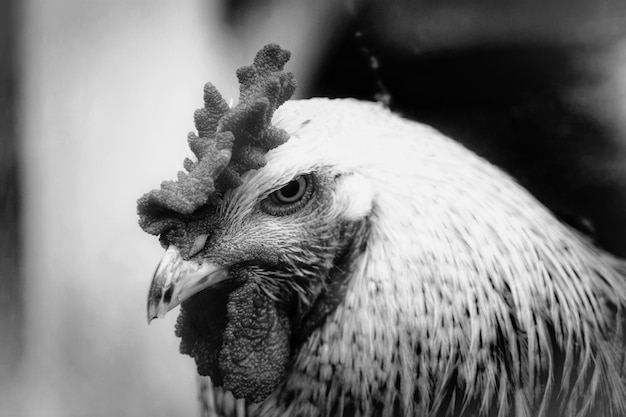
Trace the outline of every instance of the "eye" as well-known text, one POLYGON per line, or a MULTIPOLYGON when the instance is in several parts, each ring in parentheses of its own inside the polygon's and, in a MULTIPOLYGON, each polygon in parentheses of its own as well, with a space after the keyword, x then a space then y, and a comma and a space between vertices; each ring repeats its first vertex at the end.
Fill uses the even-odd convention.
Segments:
POLYGON ((307 185, 307 180, 305 176, 300 176, 287 184, 282 188, 276 191, 269 196, 275 201, 273 202, 280 204, 291 204, 296 202, 300 200, 304 195, 306 191, 307 185))
POLYGON ((296 178, 272 193, 262 202, 262 208, 269 213, 275 215, 283 215, 292 213, 303 207, 305 203, 309 200, 312 194, 312 182, 310 176, 303 175, 296 178))

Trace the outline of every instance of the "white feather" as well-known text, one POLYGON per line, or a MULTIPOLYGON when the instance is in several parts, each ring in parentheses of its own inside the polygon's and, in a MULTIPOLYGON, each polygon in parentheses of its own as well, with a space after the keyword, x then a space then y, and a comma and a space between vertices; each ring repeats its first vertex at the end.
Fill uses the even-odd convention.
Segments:
POLYGON ((509 176, 430 127, 402 119, 379 105, 351 100, 312 99, 285 103, 274 115, 273 124, 289 132, 290 140, 267 154, 267 166, 243 176, 244 184, 227 196, 228 205, 243 217, 260 199, 303 173, 326 171, 340 176, 331 201, 333 215, 328 218, 353 220, 368 217, 371 228, 366 252, 355 267, 346 298, 323 326, 313 333, 296 356, 291 375, 259 408, 261 415, 330 415, 335 406, 349 396, 359 403, 358 415, 369 415, 375 401, 384 404, 382 415, 393 415, 394 401, 401 405, 406 415, 432 415, 440 407, 446 408, 446 385, 454 377, 465 391, 457 402, 478 398, 485 411, 495 403, 501 415, 545 415, 551 391, 571 392, 568 415, 576 415, 599 398, 607 398, 618 404, 614 410, 621 412, 626 391, 614 350, 604 335, 612 332, 610 321, 605 315, 607 302, 619 307, 626 305, 626 286, 621 263, 599 250, 579 234, 558 222, 554 216, 509 176), (570 387, 553 387, 550 381, 537 387, 540 374, 554 374, 552 343, 567 353, 564 363, 592 376, 591 385, 573 375, 570 387), (508 371, 492 357, 492 347, 501 345, 499 332, 504 332, 511 363, 508 371), (581 407, 575 401, 585 394, 581 407), (288 392, 292 402, 282 402, 288 392), (554 342, 549 333, 553 322, 554 342))

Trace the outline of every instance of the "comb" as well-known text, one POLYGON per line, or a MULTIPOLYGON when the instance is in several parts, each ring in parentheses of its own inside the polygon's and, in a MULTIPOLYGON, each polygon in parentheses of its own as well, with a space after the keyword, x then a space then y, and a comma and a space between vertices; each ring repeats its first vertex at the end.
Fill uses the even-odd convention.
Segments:
POLYGON ((140 227, 146 232, 155 235, 160 235, 167 231, 174 233, 184 233, 185 219, 202 207, 216 205, 227 190, 238 187, 242 183, 241 175, 247 171, 265 166, 265 154, 270 150, 286 142, 290 138, 285 131, 272 126, 271 119, 276 109, 291 97, 296 87, 293 74, 284 72, 284 67, 290 56, 290 52, 270 43, 258 51, 252 65, 239 68, 236 72, 240 87, 239 103, 231 109, 213 84, 207 83, 204 88, 204 107, 194 112, 194 121, 197 132, 188 133, 188 144, 197 161, 185 157, 183 165, 187 172, 179 171, 176 181, 163 181, 160 188, 148 192, 138 199, 137 206, 140 227))

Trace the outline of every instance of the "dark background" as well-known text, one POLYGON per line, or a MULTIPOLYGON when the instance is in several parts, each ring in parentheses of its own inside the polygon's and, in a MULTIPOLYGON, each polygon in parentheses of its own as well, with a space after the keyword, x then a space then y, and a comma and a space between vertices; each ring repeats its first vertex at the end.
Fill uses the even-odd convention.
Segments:
MULTIPOLYGON (((595 6, 614 10, 616 20, 601 26, 605 18, 598 16, 598 28, 582 29, 585 17, 576 13, 567 22, 567 16, 552 16, 546 28, 537 28, 528 21, 526 34, 523 25, 507 37, 504 27, 492 22, 491 33, 476 34, 469 28, 465 39, 445 44, 434 35, 419 42, 419 23, 429 11, 429 7, 419 7, 417 1, 393 1, 389 2, 366 2, 353 17, 345 21, 324 59, 309 94, 334 97, 354 97, 388 102, 391 109, 409 118, 432 125, 507 171, 565 221, 595 238, 598 244, 620 256, 626 256, 626 139, 621 131, 616 131, 614 120, 599 117, 598 112, 617 104, 605 86, 609 75, 602 66, 603 54, 621 43, 624 29, 619 29, 619 20, 626 26, 622 8, 611 2, 598 2, 595 6), (571 31, 560 26, 572 25, 571 31)), ((534 18, 532 11, 508 1, 513 16, 534 18)), ((464 1, 424 2, 425 3, 453 6, 464 7, 464 1)), ((486 8, 499 8, 499 2, 482 2, 486 8)), ((512 17, 505 11, 500 11, 501 18, 512 17)), ((621 77, 626 78, 626 68, 621 68, 621 77)), ((577 8, 575 1, 567 7, 577 8)), ((491 25, 481 20, 478 25, 491 25)), ((490 16, 485 10, 483 20, 490 16)), ((590 20, 595 15, 588 10, 590 20)))
POLYGON ((14 375, 17 363, 15 359, 21 345, 21 293, 19 268, 20 240, 19 230, 20 198, 18 168, 15 107, 16 107, 17 72, 15 23, 14 4, 13 0, 3 0, 0 4, 0 199, 0 327, 3 331, 0 347, 0 374, 14 375))

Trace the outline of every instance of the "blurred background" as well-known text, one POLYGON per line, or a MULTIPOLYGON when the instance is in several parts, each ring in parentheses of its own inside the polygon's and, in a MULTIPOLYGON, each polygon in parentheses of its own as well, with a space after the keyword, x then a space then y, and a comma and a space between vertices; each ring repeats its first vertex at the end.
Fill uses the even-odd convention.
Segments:
POLYGON ((173 179, 187 153, 186 133, 193 129, 193 111, 202 105, 202 85, 212 81, 227 99, 238 99, 235 68, 249 64, 257 49, 272 41, 293 52, 288 68, 299 80, 298 98, 320 95, 382 101, 404 116, 432 124, 512 174, 565 221, 593 237, 599 245, 617 255, 626 257, 626 3, 621 0, 487 0, 471 2, 459 0, 230 0, 107 0, 3 0, 0 4, 0 352, 0 416, 193 416, 197 411, 193 361, 178 354, 178 341, 174 335, 175 313, 147 327, 145 308, 147 289, 162 250, 156 239, 143 233, 137 225, 135 199, 165 179, 173 179))

